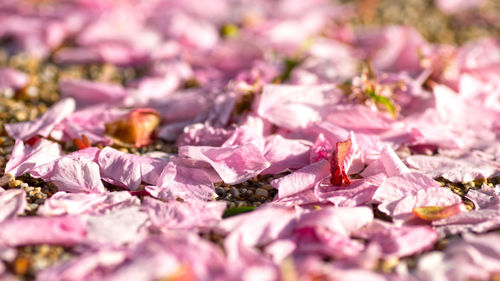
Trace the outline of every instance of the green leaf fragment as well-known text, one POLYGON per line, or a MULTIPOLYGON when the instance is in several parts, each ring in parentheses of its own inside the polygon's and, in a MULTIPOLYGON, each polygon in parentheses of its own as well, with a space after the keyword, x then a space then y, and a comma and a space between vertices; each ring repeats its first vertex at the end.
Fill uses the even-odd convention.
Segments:
POLYGON ((227 24, 221 27, 221 35, 226 38, 236 37, 239 33, 240 32, 239 27, 233 24, 227 24))
POLYGON ((392 102, 389 98, 377 94, 372 90, 368 90, 367 93, 371 99, 372 98, 375 102, 375 103, 379 104, 385 107, 391 114, 394 118, 396 117, 395 108, 392 102))
POLYGON ((245 206, 243 207, 229 208, 224 211, 223 218, 225 218, 240 214, 253 211, 256 207, 254 206, 245 206))

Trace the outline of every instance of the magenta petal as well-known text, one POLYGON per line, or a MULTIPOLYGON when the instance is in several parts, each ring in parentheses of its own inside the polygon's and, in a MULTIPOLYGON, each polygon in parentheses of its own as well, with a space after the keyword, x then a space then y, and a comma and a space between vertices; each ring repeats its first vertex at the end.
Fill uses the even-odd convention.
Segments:
POLYGON ((42 116, 35 120, 29 121, 13 124, 6 124, 5 129, 9 135, 13 138, 18 139, 27 140, 35 136, 48 137, 56 125, 62 121, 67 117, 71 115, 74 110, 76 105, 73 99, 68 98, 60 101, 48 109, 42 116))
POLYGON ((85 239, 86 231, 84 226, 79 218, 75 217, 56 217, 52 218, 32 217, 20 217, 0 223, 0 234, 1 240, 0 244, 10 246, 18 246, 42 244, 46 244, 70 246, 81 242, 85 239))

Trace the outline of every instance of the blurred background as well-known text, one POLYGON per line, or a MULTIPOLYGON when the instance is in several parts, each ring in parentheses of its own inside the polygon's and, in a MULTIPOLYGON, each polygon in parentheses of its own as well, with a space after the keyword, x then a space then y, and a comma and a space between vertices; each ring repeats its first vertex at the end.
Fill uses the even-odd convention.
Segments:
POLYGON ((479 1, 475 0, 460 1, 430 0, 345 0, 344 3, 355 4, 357 12, 351 22, 355 25, 368 25, 379 26, 395 24, 409 25, 414 27, 429 41, 438 43, 461 44, 473 39, 486 36, 498 36, 500 33, 500 1, 492 0, 479 1))

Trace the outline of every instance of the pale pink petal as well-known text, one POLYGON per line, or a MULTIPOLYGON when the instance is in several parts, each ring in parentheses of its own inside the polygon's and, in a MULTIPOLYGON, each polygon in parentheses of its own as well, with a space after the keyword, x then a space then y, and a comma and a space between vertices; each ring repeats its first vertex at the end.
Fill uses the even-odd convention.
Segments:
POLYGON ((436 5, 443 13, 452 14, 463 12, 470 9, 476 8, 480 6, 486 2, 483 0, 436 0, 436 5))
POLYGON ((32 176, 38 178, 47 178, 51 177, 54 173, 54 169, 56 168, 56 164, 63 158, 76 161, 83 161, 84 164, 90 162, 97 162, 97 156, 101 150, 95 147, 89 147, 84 149, 78 150, 72 153, 62 156, 55 160, 38 166, 30 170, 29 173, 32 176))
POLYGON ((307 189, 307 190, 282 198, 276 198, 273 200, 273 204, 286 207, 292 207, 306 205, 316 204, 320 204, 320 200, 315 193, 314 189, 307 189))
POLYGON ((203 169, 197 168, 187 167, 170 161, 163 170, 156 183, 156 186, 147 186, 146 189, 152 196, 166 201, 169 200, 175 200, 179 198, 186 200, 204 201, 212 199, 215 195, 212 181, 207 173, 203 169))
POLYGON ((386 179, 379 188, 374 195, 374 199, 380 202, 385 202, 389 201, 398 200, 407 196, 411 194, 416 194, 419 190, 434 187, 440 188, 439 184, 427 176, 420 173, 412 172, 413 173, 408 173, 386 179))
POLYGON ((274 135, 267 138, 264 150, 264 157, 272 164, 260 174, 277 174, 288 170, 299 169, 309 164, 309 158, 311 143, 304 140, 298 140, 286 139, 279 135, 274 135))
POLYGON ((261 148, 255 142, 249 142, 244 144, 225 147, 191 146, 186 146, 180 147, 179 152, 180 156, 207 162, 214 168, 225 183, 234 184, 244 181, 256 176, 271 164, 266 160, 262 154, 261 148))
POLYGON ((82 110, 77 111, 72 114, 62 123, 57 126, 51 135, 58 140, 67 141, 72 141, 75 139, 81 139, 84 134, 89 140, 91 144, 96 144, 98 143, 108 145, 112 143, 112 140, 107 136, 105 136, 106 129, 105 124, 114 121, 123 116, 124 111, 116 108, 111 108, 107 105, 98 105, 94 106, 90 106, 82 110))
POLYGON ((36 136, 48 137, 55 126, 73 113, 75 109, 76 104, 73 99, 68 98, 60 101, 48 109, 42 116, 35 120, 12 124, 6 124, 5 129, 11 138, 26 140, 36 136))
POLYGON ((313 123, 323 120, 326 113, 330 111, 332 107, 341 99, 342 95, 335 88, 330 85, 314 86, 301 86, 279 85, 270 84, 265 86, 256 112, 262 117, 281 127, 292 130, 307 127, 313 123))
POLYGON ((103 61, 101 57, 97 51, 89 48, 77 47, 73 48, 63 48, 57 51, 54 55, 54 61, 61 64, 76 64, 95 63, 103 61))
POLYGON ((444 177, 444 178, 454 182, 467 182, 475 180, 475 179, 492 177, 498 174, 500 163, 499 165, 471 156, 455 159, 444 156, 431 156, 415 155, 407 158, 407 161, 410 166, 421 171, 426 174, 434 178, 437 177, 444 177))
POLYGON ((153 108, 161 115, 164 122, 173 122, 193 120, 196 116, 205 112, 209 109, 212 103, 210 99, 210 95, 203 90, 195 89, 190 89, 186 90, 180 91, 169 96, 154 104, 153 108))
POLYGON ((332 155, 333 151, 333 147, 330 141, 326 139, 324 134, 323 133, 319 133, 310 151, 310 162, 313 163, 318 161, 322 159, 324 159, 330 162, 331 160, 332 155))
POLYGON ((330 175, 330 165, 327 160, 321 160, 298 170, 289 175, 272 181, 271 184, 274 188, 278 189, 278 194, 277 199, 282 198, 296 194, 312 188, 314 185, 330 175))
POLYGON ((142 228, 147 221, 148 215, 140 210, 139 206, 124 206, 126 207, 109 210, 103 214, 87 215, 83 217, 86 223, 87 237, 88 241, 99 244, 104 244, 121 245, 135 241, 145 235, 142 231, 142 228))
POLYGON ((65 157, 63 157, 55 162, 53 170, 49 173, 42 176, 42 179, 53 182, 57 186, 59 191, 78 192, 101 193, 106 191, 101 180, 101 176, 99 170, 99 166, 94 162, 86 160, 75 160, 65 157))
POLYGON ((205 146, 221 146, 229 137, 232 133, 232 131, 221 128, 217 128, 203 124, 197 123, 185 127, 183 134, 181 134, 177 140, 178 147, 186 145, 205 146))
POLYGON ((380 157, 380 159, 382 163, 386 173, 388 177, 398 176, 407 173, 411 172, 396 154, 393 149, 388 146, 386 146, 382 151, 380 157))

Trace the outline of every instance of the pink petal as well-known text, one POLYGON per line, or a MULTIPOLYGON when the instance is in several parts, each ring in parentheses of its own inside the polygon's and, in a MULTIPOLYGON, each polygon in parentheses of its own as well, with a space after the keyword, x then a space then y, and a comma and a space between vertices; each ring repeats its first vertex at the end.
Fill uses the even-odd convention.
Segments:
POLYGON ((132 197, 128 192, 124 191, 113 192, 109 194, 103 193, 67 193, 63 191, 59 191, 46 200, 43 205, 38 208, 38 214, 42 216, 78 215, 98 212, 105 208, 128 200, 132 197))
POLYGON ((390 129, 393 121, 384 115, 365 106, 361 105, 347 105, 345 106, 337 106, 332 108, 328 111, 326 119, 330 122, 336 125, 350 130, 372 132, 379 132, 390 129))
POLYGON ((147 213, 154 229, 162 230, 183 229, 189 230, 194 229, 208 229, 216 224, 221 220, 226 204, 222 202, 212 202, 190 201, 185 202, 171 201, 167 203, 151 198, 144 198, 141 208, 147 213))
POLYGON ((89 106, 82 110, 77 111, 72 114, 62 123, 57 126, 55 130, 61 131, 59 132, 53 132, 53 136, 57 139, 65 141, 71 141, 75 139, 80 138, 84 135, 89 139, 91 144, 96 144, 98 143, 108 145, 112 143, 111 139, 107 136, 105 136, 105 124, 114 121, 124 114, 123 110, 112 108, 106 105, 89 106))
POLYGON ((102 176, 105 180, 131 190, 136 190, 142 181, 152 184, 156 183, 165 165, 164 161, 159 159, 135 155, 124 153, 109 147, 105 147, 99 154, 98 158, 98 162, 102 176))
POLYGON ((67 79, 60 82, 61 97, 72 97, 77 103, 79 107, 83 107, 101 103, 116 103, 122 101, 129 93, 122 87, 120 85, 94 82, 83 80, 71 80, 67 79))
POLYGON ((339 187, 329 185, 324 185, 320 184, 315 187, 315 194, 320 201, 328 201, 336 206, 343 207, 351 207, 363 205, 372 202, 374 193, 385 179, 385 175, 380 173, 376 175, 358 180, 352 180, 350 185, 339 187))
POLYGON ((184 133, 180 135, 176 142, 178 146, 192 145, 197 146, 221 146, 229 137, 233 132, 222 128, 217 128, 203 124, 197 123, 184 127, 184 133))
POLYGON ((21 246, 28 245, 45 244, 69 246, 77 244, 81 242, 85 239, 86 233, 85 227, 79 218, 75 217, 56 217, 52 218, 30 217, 20 217, 0 223, 0 230, 1 244, 11 246, 21 246))
POLYGON ((301 214, 299 217, 295 228, 313 227, 325 228, 333 232, 348 236, 353 232, 362 228, 366 225, 373 221, 373 211, 367 207, 352 207, 338 208, 329 207, 301 214))
POLYGON ((376 244, 381 247, 383 256, 387 258, 399 258, 416 254, 429 249, 433 247, 438 238, 438 234, 432 228, 425 226, 397 226, 379 221, 375 221, 373 224, 362 230, 358 234, 360 236, 370 240, 370 243, 376 244))
POLYGON ((260 148, 257 143, 251 142, 243 144, 237 144, 232 146, 224 147, 192 146, 186 146, 180 147, 179 152, 180 156, 207 162, 214 168, 225 183, 234 184, 242 182, 258 175, 260 172, 269 167, 270 163, 265 159, 260 148))
POLYGON ((101 193, 106 191, 101 181, 101 176, 99 172, 99 166, 94 162, 86 160, 75 160, 65 157, 64 157, 56 161, 52 172, 42 176, 44 180, 53 182, 57 186, 59 191, 78 192, 101 193))
POLYGON ((45 164, 53 161, 61 156, 62 152, 60 145, 54 142, 43 139, 40 140, 32 146, 24 144, 22 140, 18 139, 15 143, 12 153, 9 160, 6 165, 5 172, 17 177, 45 164))
POLYGON ((10 219, 14 218, 15 216, 23 213, 27 205, 26 197, 26 193, 21 189, 10 189, 12 190, 0 191, 0 222, 10 219))
POLYGON ((226 238, 224 244, 229 260, 236 260, 240 257, 241 251, 240 247, 252 247, 266 243, 275 239, 281 234, 286 233, 290 233, 291 229, 289 224, 293 221, 295 216, 294 211, 288 208, 278 207, 269 205, 266 207, 261 207, 252 212, 231 217, 222 221, 218 228, 224 232, 229 234, 226 238))
POLYGON ((25 74, 17 70, 10 68, 0 67, 0 91, 4 91, 8 89, 17 90, 22 88, 26 86, 28 82, 29 77, 25 74))
POLYGON ((376 192, 373 199, 380 201, 380 202, 397 200, 405 197, 411 194, 416 194, 419 190, 434 187, 441 188, 439 184, 430 178, 420 173, 413 172, 411 173, 403 174, 398 176, 387 178, 382 184, 376 192))
POLYGON ((110 267, 114 267, 124 262, 127 257, 127 252, 123 249, 100 249, 96 252, 85 253, 68 261, 61 262, 38 273, 37 279, 41 281, 58 281, 69 280, 73 281, 86 280, 93 273, 101 272, 103 268, 110 267))

